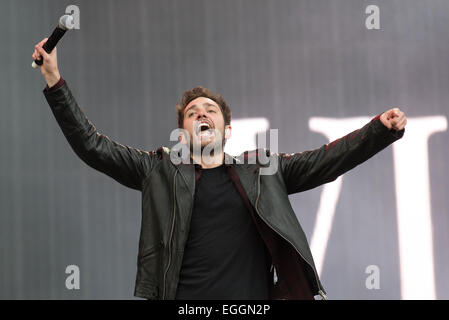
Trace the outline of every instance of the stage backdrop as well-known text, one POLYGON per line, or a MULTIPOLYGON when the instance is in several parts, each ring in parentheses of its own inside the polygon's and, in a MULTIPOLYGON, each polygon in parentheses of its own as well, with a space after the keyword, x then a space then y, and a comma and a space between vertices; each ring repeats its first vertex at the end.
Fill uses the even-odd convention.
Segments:
POLYGON ((236 136, 229 146, 234 152, 254 145, 255 132, 278 128, 278 151, 292 153, 316 148, 361 126, 375 116, 392 107, 400 107, 409 118, 404 138, 332 183, 291 197, 293 207, 307 235, 329 299, 449 299, 449 196, 449 143, 447 126, 449 93, 449 2, 445 0, 322 0, 262 0, 56 1, 23 1, 1 0, 0 21, 0 147, 0 299, 133 299, 140 220, 140 194, 91 169, 79 160, 64 138, 43 96, 44 81, 39 71, 30 67, 34 45, 52 32, 58 19, 67 9, 79 18, 79 29, 69 31, 58 46, 59 69, 87 115, 100 132, 121 143, 147 150, 175 143, 169 141, 170 132, 176 127, 175 105, 185 90, 201 85, 223 94, 232 108, 236 136), (67 289, 74 285, 79 270, 79 289, 67 289))

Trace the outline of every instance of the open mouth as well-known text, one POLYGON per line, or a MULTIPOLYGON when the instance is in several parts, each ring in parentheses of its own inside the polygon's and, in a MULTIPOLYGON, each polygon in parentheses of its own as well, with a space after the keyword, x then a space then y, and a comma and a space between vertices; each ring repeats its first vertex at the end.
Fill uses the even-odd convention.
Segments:
POLYGON ((207 123, 201 123, 199 126, 199 132, 202 132, 210 129, 211 128, 209 124, 207 123))
POLYGON ((208 122, 204 121, 204 122, 199 123, 195 130, 197 135, 209 135, 213 133, 213 129, 212 125, 208 122))

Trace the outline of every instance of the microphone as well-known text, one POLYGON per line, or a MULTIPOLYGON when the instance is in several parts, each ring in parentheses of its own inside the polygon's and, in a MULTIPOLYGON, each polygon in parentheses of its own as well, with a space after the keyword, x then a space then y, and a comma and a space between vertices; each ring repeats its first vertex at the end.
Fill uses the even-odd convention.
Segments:
MULTIPOLYGON (((72 29, 74 25, 73 16, 71 15, 63 15, 59 20, 59 22, 57 26, 46 42, 42 47, 47 53, 51 53, 51 52, 55 47, 59 40, 62 38, 66 31, 72 29)), ((31 66, 34 68, 36 68, 44 63, 42 58, 38 60, 34 60, 31 66)))

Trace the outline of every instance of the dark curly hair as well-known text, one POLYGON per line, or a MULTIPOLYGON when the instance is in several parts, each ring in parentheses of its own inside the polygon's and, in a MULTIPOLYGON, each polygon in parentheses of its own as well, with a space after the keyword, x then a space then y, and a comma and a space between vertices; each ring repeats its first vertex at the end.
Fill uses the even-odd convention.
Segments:
POLYGON ((224 119, 225 125, 229 125, 231 121, 231 110, 227 103, 221 95, 216 93, 212 93, 209 89, 199 86, 192 89, 185 91, 180 102, 176 106, 177 115, 178 119, 178 127, 183 128, 184 115, 184 111, 186 107, 190 102, 199 97, 205 97, 210 99, 216 102, 219 106, 223 115, 224 119))

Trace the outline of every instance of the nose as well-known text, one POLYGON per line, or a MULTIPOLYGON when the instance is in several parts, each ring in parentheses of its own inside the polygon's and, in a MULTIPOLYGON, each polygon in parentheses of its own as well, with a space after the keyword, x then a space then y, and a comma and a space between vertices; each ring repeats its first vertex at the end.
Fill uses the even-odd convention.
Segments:
POLYGON ((205 117, 206 113, 201 109, 200 108, 197 112, 197 118, 198 120, 204 117, 205 117))

